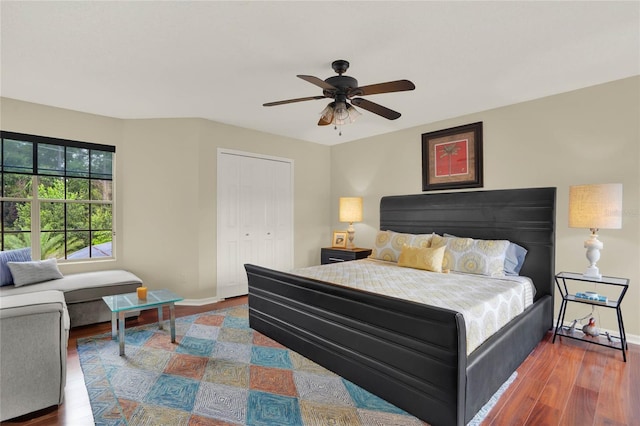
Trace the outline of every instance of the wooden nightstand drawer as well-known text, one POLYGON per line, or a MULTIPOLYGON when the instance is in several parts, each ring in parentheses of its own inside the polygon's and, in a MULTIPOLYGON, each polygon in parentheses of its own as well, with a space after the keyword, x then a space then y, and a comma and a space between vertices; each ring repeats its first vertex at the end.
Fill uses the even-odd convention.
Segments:
POLYGON ((362 259, 367 257, 371 254, 372 250, 370 249, 359 248, 351 249, 325 248, 321 248, 321 264, 325 264, 332 263, 362 259))

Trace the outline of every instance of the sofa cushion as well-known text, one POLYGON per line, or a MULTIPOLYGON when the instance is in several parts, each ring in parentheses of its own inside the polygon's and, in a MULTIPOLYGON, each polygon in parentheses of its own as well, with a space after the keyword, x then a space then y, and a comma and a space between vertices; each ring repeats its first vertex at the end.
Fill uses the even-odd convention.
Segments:
POLYGON ((17 287, 52 280, 64 278, 58 267, 56 258, 39 261, 13 262, 8 262, 7 264, 12 273, 14 284, 17 287))
POLYGON ((100 300, 102 296, 131 292, 135 291, 135 288, 142 285, 142 281, 137 276, 130 272, 122 270, 109 270, 103 271, 69 274, 60 279, 19 287, 7 286, 9 287, 0 287, 0 296, 50 290, 58 290, 63 292, 67 304, 77 303, 96 300, 100 300))
POLYGON ((22 248, 24 249, 9 250, 0 252, 0 286, 6 286, 14 284, 12 275, 10 270, 7 264, 9 262, 16 262, 31 261, 31 248, 22 248))

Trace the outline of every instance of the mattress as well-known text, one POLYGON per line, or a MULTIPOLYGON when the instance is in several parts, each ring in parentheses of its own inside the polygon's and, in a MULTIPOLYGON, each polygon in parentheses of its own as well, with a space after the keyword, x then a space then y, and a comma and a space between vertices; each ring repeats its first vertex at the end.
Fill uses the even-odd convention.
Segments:
POLYGON ((467 333, 466 337, 467 355, 511 320, 520 314, 533 303, 535 288, 530 278, 517 276, 493 277, 456 273, 438 273, 409 268, 401 267, 394 263, 370 259, 358 260, 297 269, 290 272, 293 274, 370 292, 427 305, 445 308, 461 313, 465 322, 467 333))

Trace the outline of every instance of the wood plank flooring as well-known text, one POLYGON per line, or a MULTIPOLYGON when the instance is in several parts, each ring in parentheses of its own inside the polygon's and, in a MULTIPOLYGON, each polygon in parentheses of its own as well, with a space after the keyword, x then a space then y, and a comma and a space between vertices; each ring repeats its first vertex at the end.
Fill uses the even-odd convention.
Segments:
MULTIPOLYGON (((626 364, 622 361, 622 352, 565 338, 552 344, 552 333, 548 334, 518 369, 518 376, 485 420, 482 425, 510 425, 557 425, 586 426, 593 425, 640 426, 640 345, 629 345, 626 364)), ((110 322, 71 329, 68 349, 67 380, 65 391, 65 403, 59 407, 54 407, 26 416, 0 423, 4 425, 62 425, 81 426, 93 424, 92 413, 76 348, 76 339, 110 331, 110 322)), ((184 316, 246 303, 247 297, 240 297, 214 304, 196 307, 176 306, 176 316, 184 316)), ((127 328, 157 321, 156 310, 147 310, 136 319, 127 320, 127 328)), ((167 308, 165 318, 169 317, 167 308)))

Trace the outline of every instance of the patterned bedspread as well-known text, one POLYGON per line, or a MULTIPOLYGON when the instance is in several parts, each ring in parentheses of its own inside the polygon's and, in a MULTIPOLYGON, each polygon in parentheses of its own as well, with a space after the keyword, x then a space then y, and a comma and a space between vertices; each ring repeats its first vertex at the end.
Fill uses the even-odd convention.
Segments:
POLYGON ((525 277, 510 277, 492 278, 484 276, 456 273, 443 274, 396 266, 398 264, 369 259, 295 269, 290 273, 328 282, 433 306, 440 306, 463 314, 467 332, 467 354, 469 354, 493 334, 532 304, 535 289, 530 279, 525 277))

